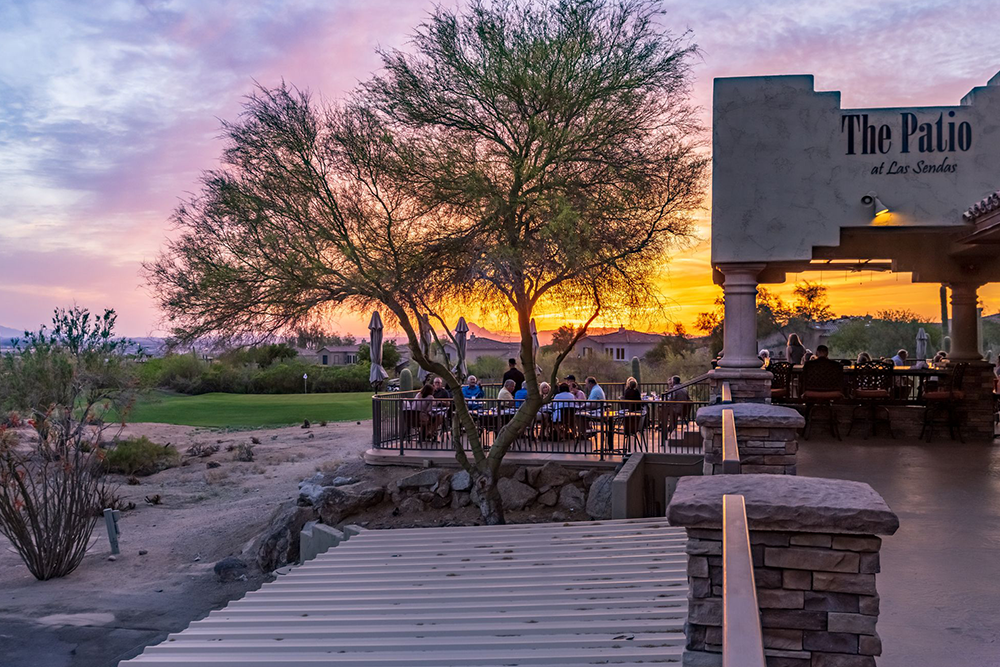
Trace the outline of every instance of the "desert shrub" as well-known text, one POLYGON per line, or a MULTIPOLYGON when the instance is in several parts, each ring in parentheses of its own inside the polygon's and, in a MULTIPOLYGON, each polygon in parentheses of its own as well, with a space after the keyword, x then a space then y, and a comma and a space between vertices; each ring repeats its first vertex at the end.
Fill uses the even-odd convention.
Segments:
POLYGON ((0 531, 11 543, 33 576, 40 580, 64 576, 77 568, 84 557, 87 545, 100 511, 101 468, 99 451, 95 448, 88 452, 80 448, 66 446, 66 439, 58 436, 42 442, 38 448, 22 452, 9 448, 0 451, 0 531))
POLYGON ((253 462, 255 457, 254 454, 254 444, 242 443, 235 448, 234 456, 234 460, 242 462, 253 462))
POLYGON ((185 354, 170 354, 164 357, 151 367, 150 373, 159 372, 155 380, 155 385, 184 393, 192 393, 191 388, 195 387, 208 365, 197 357, 193 352, 185 354))
POLYGON ((146 436, 130 438, 119 442, 105 452, 105 462, 109 471, 126 475, 135 475, 140 476, 149 475, 179 464, 180 457, 176 449, 170 445, 162 446, 152 442, 146 436))

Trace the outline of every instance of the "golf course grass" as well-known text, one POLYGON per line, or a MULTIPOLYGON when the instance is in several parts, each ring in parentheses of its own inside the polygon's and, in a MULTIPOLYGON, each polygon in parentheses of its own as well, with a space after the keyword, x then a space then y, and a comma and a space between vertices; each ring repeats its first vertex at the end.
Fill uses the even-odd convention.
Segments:
POLYGON ((302 394, 245 394, 209 393, 194 396, 157 391, 140 397, 128 418, 129 422, 149 422, 221 428, 249 428, 295 424, 307 419, 312 422, 327 421, 354 421, 371 419, 371 392, 302 394))

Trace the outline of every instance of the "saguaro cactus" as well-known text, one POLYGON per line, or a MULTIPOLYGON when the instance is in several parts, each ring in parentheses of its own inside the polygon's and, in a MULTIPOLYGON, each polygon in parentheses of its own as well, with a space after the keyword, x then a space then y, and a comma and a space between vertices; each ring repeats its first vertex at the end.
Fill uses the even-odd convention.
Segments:
POLYGON ((413 377, 411 372, 408 368, 404 368, 400 373, 399 380, 400 378, 400 391, 411 391, 413 388, 413 377))
POLYGON ((631 362, 631 374, 637 381, 641 386, 640 366, 640 362, 638 356, 633 356, 631 362))

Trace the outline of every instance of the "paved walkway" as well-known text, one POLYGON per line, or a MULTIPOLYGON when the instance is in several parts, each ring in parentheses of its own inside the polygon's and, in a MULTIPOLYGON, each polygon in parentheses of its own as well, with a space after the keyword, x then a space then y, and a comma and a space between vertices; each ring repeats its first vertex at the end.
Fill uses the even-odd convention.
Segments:
POLYGON ((884 540, 878 584, 881 597, 881 613, 878 628, 885 649, 879 667, 983 667, 1000 665, 1000 507, 1000 446, 983 444, 960 444, 938 439, 929 445, 912 441, 874 439, 870 440, 818 440, 800 442, 798 474, 866 481, 883 496, 899 517, 901 526, 897 534, 884 540))

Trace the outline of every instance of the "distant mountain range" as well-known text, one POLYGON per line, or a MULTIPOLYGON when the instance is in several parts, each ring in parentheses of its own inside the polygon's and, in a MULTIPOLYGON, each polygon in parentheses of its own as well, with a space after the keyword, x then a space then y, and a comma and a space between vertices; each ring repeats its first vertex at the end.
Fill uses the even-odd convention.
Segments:
POLYGON ((23 337, 24 333, 24 329, 16 329, 9 327, 4 326, 0 326, 0 338, 4 338, 23 337))

